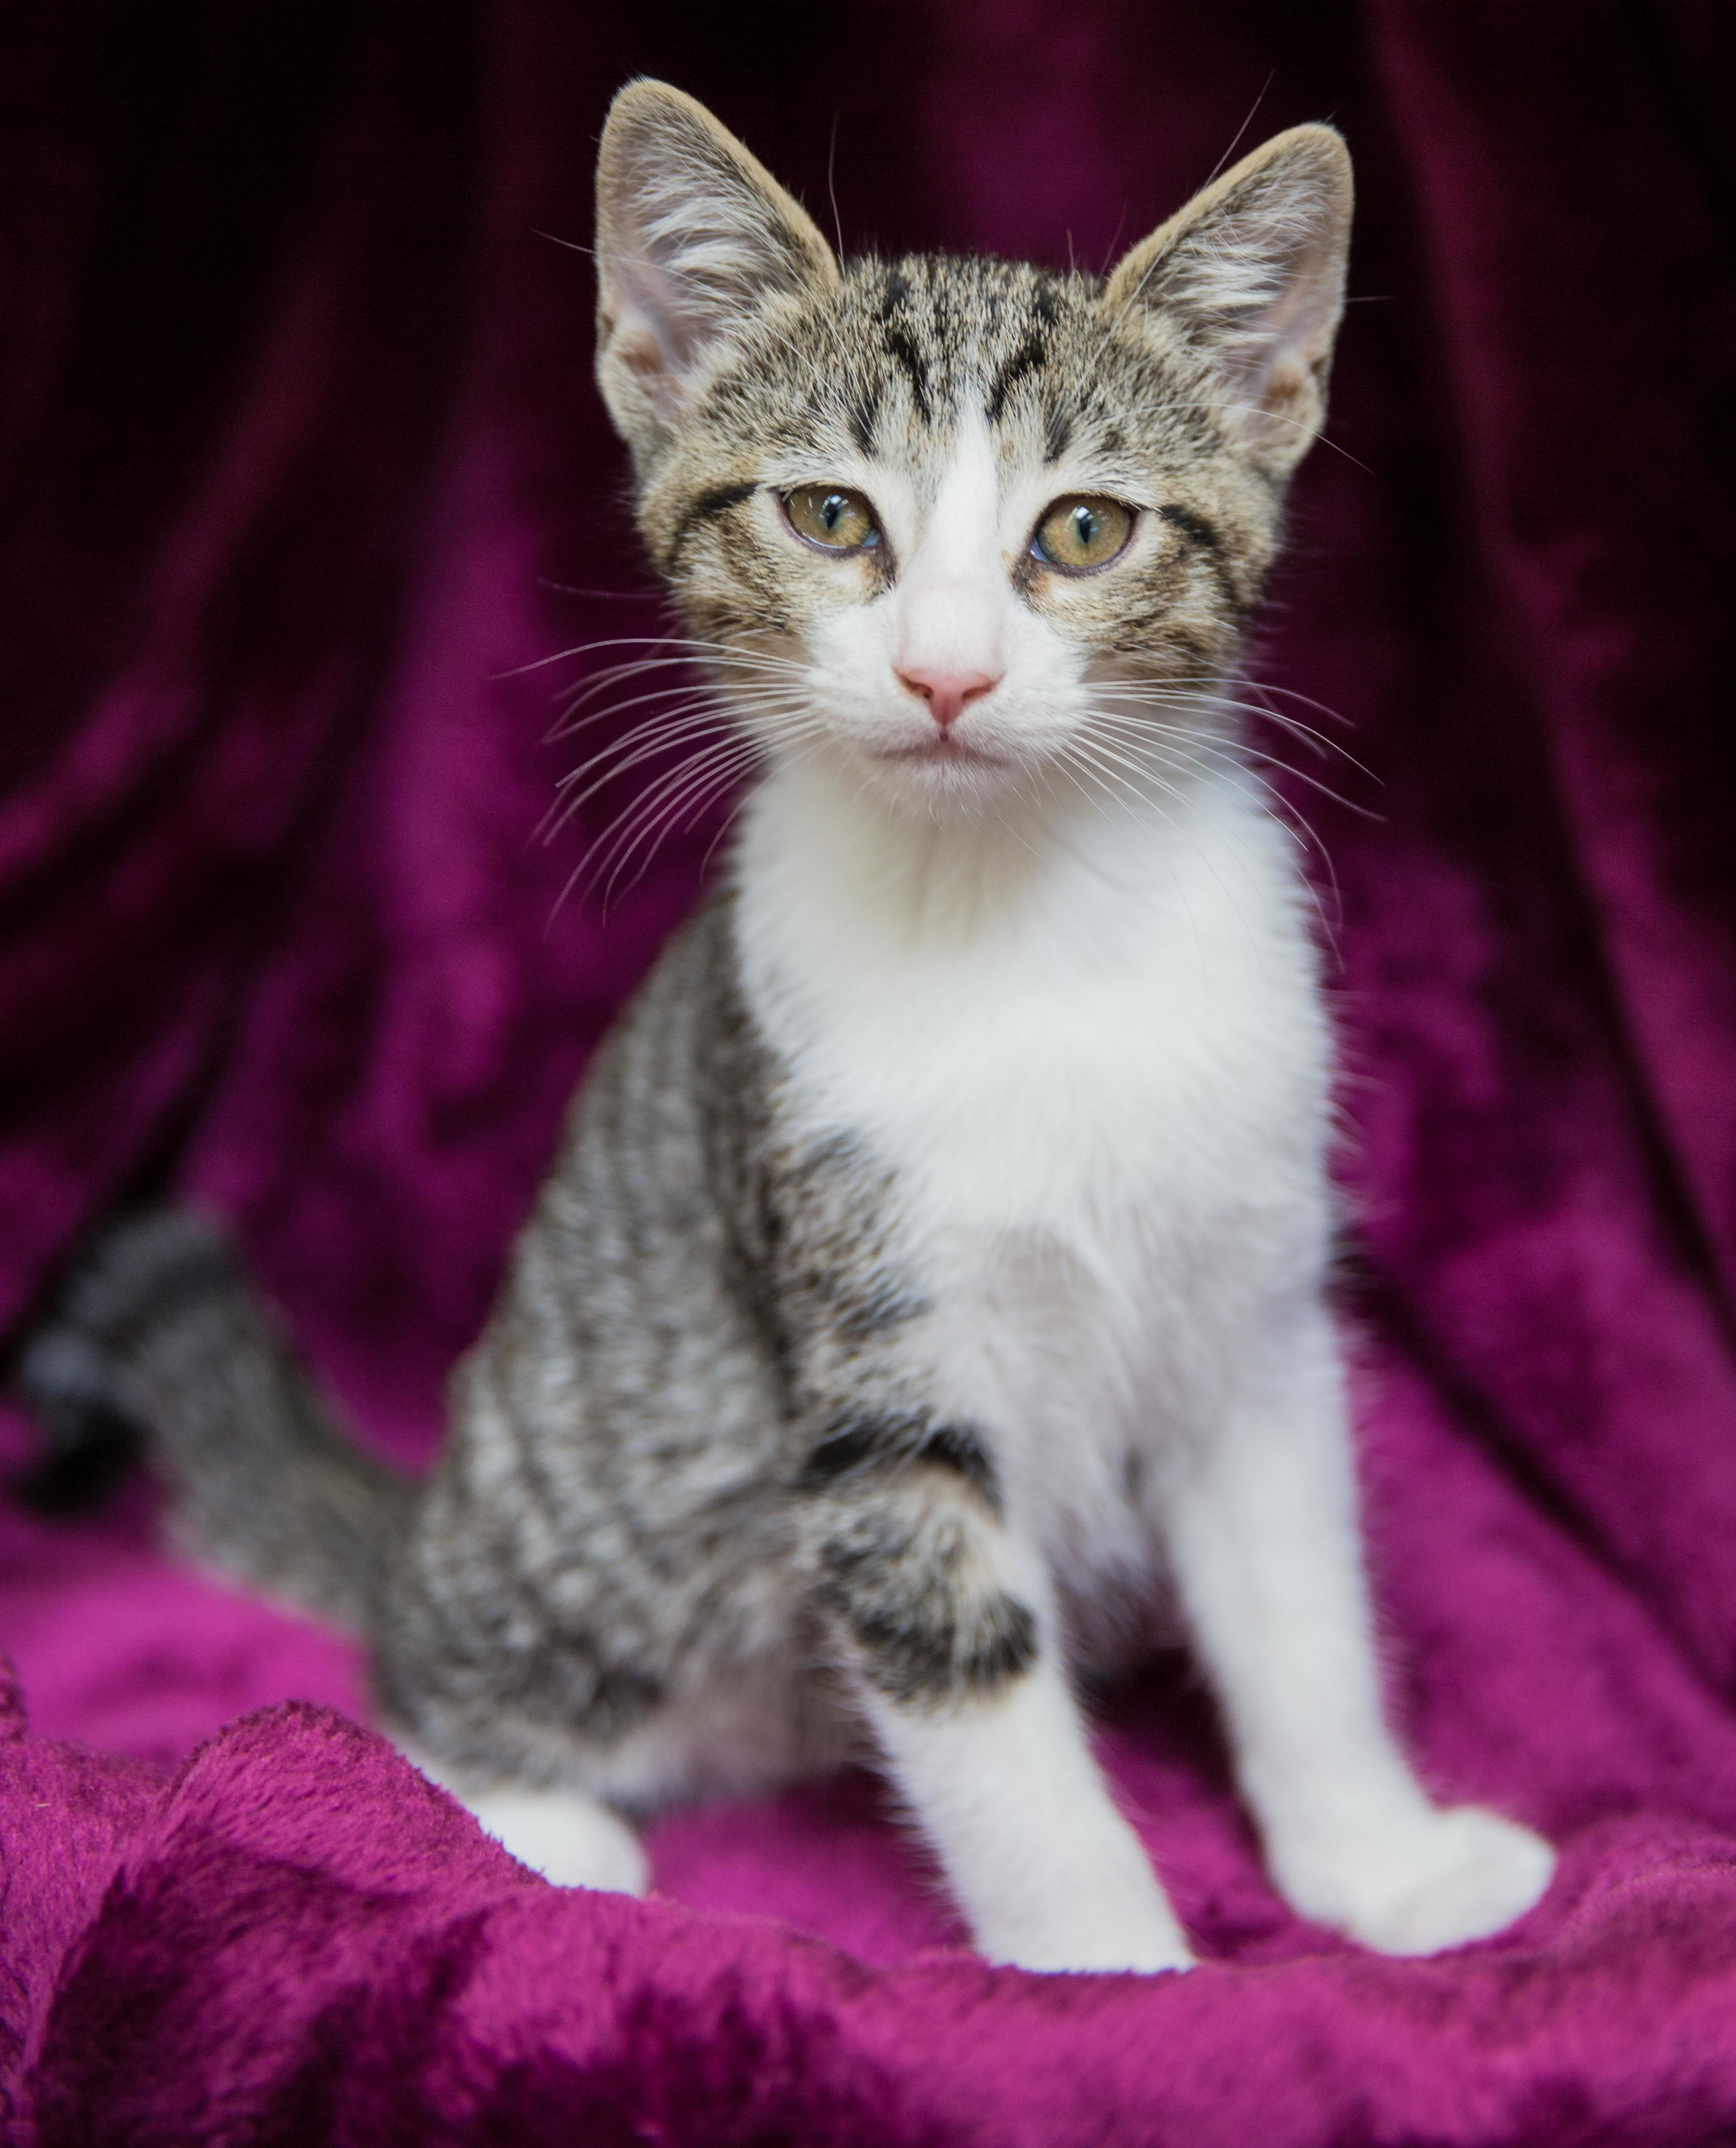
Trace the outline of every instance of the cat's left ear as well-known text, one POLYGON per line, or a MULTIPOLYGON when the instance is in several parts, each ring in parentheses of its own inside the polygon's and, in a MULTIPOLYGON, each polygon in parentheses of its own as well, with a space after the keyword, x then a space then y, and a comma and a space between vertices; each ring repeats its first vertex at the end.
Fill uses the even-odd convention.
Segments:
POLYGON ((1311 445, 1322 424, 1332 349, 1342 309, 1353 192, 1350 158, 1342 137, 1331 127, 1311 123, 1288 130, 1254 151, 1122 258, 1109 278, 1104 301, 1117 319, 1141 307, 1157 315, 1203 363, 1231 431, 1257 462, 1277 474, 1287 474, 1311 445))
POLYGON ((685 404, 728 345, 776 299, 835 287, 840 278, 835 258, 806 212, 703 105, 668 84, 644 78, 626 85, 614 99, 601 138, 597 174, 598 379, 615 425, 639 456, 649 452, 680 419, 685 404))

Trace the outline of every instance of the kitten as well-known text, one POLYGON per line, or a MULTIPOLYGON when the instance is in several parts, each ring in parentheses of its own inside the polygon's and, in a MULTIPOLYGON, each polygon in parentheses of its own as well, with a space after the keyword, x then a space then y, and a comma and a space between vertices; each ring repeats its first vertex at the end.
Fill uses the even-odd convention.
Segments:
POLYGON ((1431 1805, 1383 1721, 1327 1273, 1331 1052, 1295 849, 1237 755, 1227 686, 1275 547, 1286 482, 1317 433, 1342 294, 1352 179, 1340 137, 1309 125, 1268 142, 1099 278, 969 257, 839 262, 800 206, 694 100, 645 80, 617 97, 602 140, 599 180, 600 386, 633 458, 642 536, 764 770, 744 809, 726 881, 670 947, 600 1053, 485 1334, 454 1378, 449 1442, 429 1483, 413 1488, 348 1445, 204 1227, 170 1214, 117 1230, 30 1353, 25 1378, 49 1416, 117 1403, 152 1428, 203 1551, 368 1633, 382 1719, 519 1855, 562 1882, 638 1888, 645 1866, 623 1815, 876 1754, 934 1848, 981 1950, 1034 1969, 1162 1970, 1190 1963, 1187 1939, 1092 1760, 1071 1679, 1136 1660, 1174 1606, 1214 1686, 1272 1877, 1295 1909, 1388 1953, 1423 1954, 1494 1931, 1538 1899, 1553 1868, 1547 1844, 1491 1812, 1431 1805))

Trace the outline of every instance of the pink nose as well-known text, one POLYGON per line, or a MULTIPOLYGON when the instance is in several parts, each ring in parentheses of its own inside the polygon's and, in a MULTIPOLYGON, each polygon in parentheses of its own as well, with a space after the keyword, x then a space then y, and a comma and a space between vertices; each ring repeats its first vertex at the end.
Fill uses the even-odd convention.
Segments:
POLYGON ((944 734, 956 721, 967 705, 991 691, 1003 675, 968 674, 920 669, 899 670, 896 674, 905 688, 926 702, 931 714, 944 734))

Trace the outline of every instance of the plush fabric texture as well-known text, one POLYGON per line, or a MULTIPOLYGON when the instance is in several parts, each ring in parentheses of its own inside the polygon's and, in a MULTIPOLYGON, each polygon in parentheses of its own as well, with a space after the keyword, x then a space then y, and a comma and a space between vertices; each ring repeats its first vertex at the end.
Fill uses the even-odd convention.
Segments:
POLYGON ((624 465, 590 384, 591 282, 584 246, 595 137, 611 89, 642 69, 699 93, 852 245, 973 247, 1096 264, 1174 208, 1230 149, 1303 118, 1334 118, 1357 154, 1362 207, 1328 439, 1307 468, 1257 664, 1281 710, 1345 742, 1360 768, 1271 725, 1262 742, 1339 795, 1282 781, 1318 835, 1343 1036, 1347 1315, 1361 1332, 1360 1430, 1394 1706, 1438 1789, 1496 1802, 1563 1844, 1558 1884, 1513 1933, 1432 1964, 1377 1960, 1294 1921, 1263 1880, 1200 1692, 1179 1663, 1102 1700, 1101 1751, 1206 1956, 1187 1979, 1041 1979, 978 1964, 872 1782, 855 1777, 662 1822, 650 1901, 560 1894, 523 1872, 370 1733, 350 1644, 173 1563, 143 1479, 94 1517, 0 1511, 0 1636, 19 1671, 0 1747, 0 2105, 10 2143, 1092 2144, 1698 2143, 1736 2136, 1736 750, 1728 650, 1736 565, 1736 31, 1715 0, 1319 0, 1038 8, 1019 0, 891 0, 873 9, 479 5, 107 8, 63 0, 1 29, 6 330, 0 348, 0 1301, 16 1329, 88 1223, 129 1191, 173 1186, 223 1211, 320 1369, 382 1448, 415 1462, 437 1437, 440 1378, 474 1331, 591 1046, 698 886, 719 822, 675 834, 614 901, 562 892, 593 834, 659 777, 637 769, 554 844, 534 839, 567 753, 542 746, 551 696, 612 660, 572 645, 659 630, 623 509, 624 465))

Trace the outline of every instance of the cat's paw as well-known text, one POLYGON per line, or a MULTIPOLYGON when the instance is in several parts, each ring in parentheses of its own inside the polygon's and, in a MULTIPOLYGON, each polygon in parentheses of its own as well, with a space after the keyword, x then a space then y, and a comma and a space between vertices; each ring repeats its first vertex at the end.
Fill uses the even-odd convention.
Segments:
POLYGON ((1397 1956, 1424 1956, 1489 1936, 1512 1923, 1540 1900, 1553 1875, 1556 1854, 1549 1844, 1529 1829, 1480 1807, 1465 1806, 1418 1814, 1386 1830, 1372 1829, 1329 1870, 1318 1871, 1286 1892, 1302 1913, 1335 1926, 1373 1950, 1397 1956))
POLYGON ((484 1829, 516 1859, 555 1885, 640 1895, 646 1892, 650 1874, 643 1849, 635 1833, 615 1814, 580 1791, 504 1787, 463 1798, 484 1829))
POLYGON ((1146 1900, 1091 1910, 1082 1905, 976 1933, 979 1949, 989 1960, 1039 1972, 1153 1972, 1187 1970, 1197 1965, 1182 1930, 1161 1897, 1154 1903, 1146 1900))

